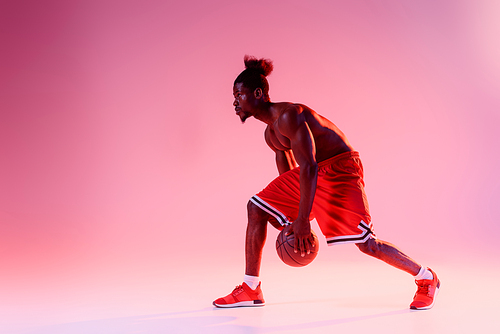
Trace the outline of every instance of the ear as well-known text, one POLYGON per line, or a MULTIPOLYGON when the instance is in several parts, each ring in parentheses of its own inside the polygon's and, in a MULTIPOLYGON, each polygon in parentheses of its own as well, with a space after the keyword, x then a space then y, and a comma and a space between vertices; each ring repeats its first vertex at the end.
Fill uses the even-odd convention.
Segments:
POLYGON ((263 95, 263 92, 261 88, 256 88, 254 92, 254 96, 256 99, 260 99, 263 95))

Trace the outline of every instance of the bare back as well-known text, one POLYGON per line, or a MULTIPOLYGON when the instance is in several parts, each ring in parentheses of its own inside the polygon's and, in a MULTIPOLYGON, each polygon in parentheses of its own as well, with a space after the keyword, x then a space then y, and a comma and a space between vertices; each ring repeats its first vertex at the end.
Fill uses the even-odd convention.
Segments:
MULTIPOLYGON (((339 154, 353 150, 346 137, 338 127, 326 118, 320 115, 310 108, 301 104, 284 103, 274 103, 272 109, 281 116, 287 108, 291 106, 299 107, 300 111, 303 115, 313 137, 315 146, 315 157, 317 162, 323 161, 339 154)), ((277 130, 278 126, 279 118, 276 122, 268 126, 265 131, 266 142, 273 150, 284 151, 291 150, 290 140, 277 130)))

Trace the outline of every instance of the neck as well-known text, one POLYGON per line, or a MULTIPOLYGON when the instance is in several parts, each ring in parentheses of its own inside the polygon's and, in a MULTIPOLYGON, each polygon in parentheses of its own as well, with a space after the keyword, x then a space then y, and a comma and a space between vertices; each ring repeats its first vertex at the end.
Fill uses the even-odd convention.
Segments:
POLYGON ((256 108, 256 112, 254 116, 257 119, 269 125, 270 124, 274 123, 277 118, 277 114, 276 116, 274 110, 272 107, 273 103, 269 101, 263 103, 256 108))

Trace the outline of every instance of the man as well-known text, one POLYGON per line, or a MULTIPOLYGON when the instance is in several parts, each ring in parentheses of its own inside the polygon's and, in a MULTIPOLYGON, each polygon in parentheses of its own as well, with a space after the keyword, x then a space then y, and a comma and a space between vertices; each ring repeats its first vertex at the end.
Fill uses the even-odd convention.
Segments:
POLYGON ((349 143, 343 133, 331 122, 304 105, 285 102, 271 103, 268 92, 269 86, 266 78, 273 69, 272 61, 245 56, 244 60, 246 68, 235 80, 233 90, 235 111, 243 123, 251 116, 267 124, 265 131, 266 144, 276 153, 276 163, 280 175, 248 202, 248 222, 246 234, 245 255, 246 266, 244 282, 228 295, 212 302, 217 307, 261 306, 265 305, 259 278, 262 253, 267 231, 267 221, 279 229, 291 224, 290 233, 295 235, 295 251, 304 256, 315 246, 311 233, 310 219, 315 218, 329 245, 344 243, 354 243, 364 253, 379 259, 414 276, 418 287, 410 309, 431 309, 440 286, 440 282, 433 270, 421 266, 390 243, 377 239, 374 234, 364 189, 363 168, 358 154, 349 143))

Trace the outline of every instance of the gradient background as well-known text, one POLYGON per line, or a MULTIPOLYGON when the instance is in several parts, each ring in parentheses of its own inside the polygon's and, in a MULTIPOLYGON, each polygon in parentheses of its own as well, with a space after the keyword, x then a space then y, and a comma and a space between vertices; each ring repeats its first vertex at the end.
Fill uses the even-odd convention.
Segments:
MULTIPOLYGON (((120 280, 128 287, 141 286, 156 273, 165 282, 192 267, 192 276, 199 275, 197 268, 204 267, 203 275, 218 278, 229 275, 239 280, 243 272, 243 248, 247 200, 277 175, 273 155, 263 140, 264 124, 252 119, 242 126, 232 107, 232 81, 243 69, 244 54, 273 59, 276 68, 269 78, 271 100, 305 103, 338 125, 361 154, 366 174, 366 189, 377 234, 427 264, 469 261, 497 265, 500 206, 499 154, 500 93, 500 3, 496 1, 260 1, 4 1, 0 5, 0 285, 3 317, 15 321, 17 312, 29 310, 32 324, 44 323, 34 316, 53 296, 64 295, 72 306, 89 293, 115 288, 120 280), (222 263, 238 263, 232 274, 217 269, 222 263)), ((325 259, 334 257, 340 246, 322 252, 325 259)), ((267 247, 265 261, 276 261, 267 247)))

